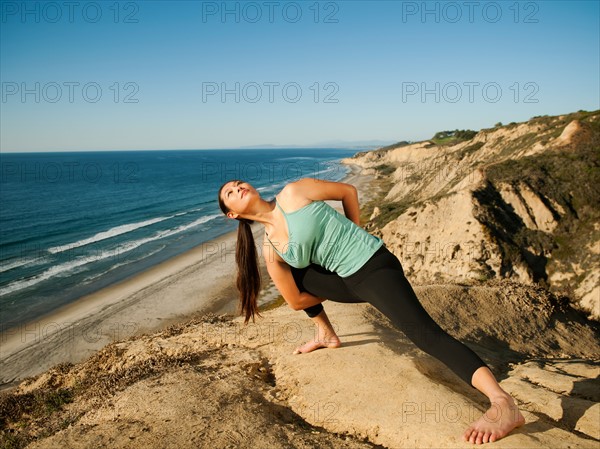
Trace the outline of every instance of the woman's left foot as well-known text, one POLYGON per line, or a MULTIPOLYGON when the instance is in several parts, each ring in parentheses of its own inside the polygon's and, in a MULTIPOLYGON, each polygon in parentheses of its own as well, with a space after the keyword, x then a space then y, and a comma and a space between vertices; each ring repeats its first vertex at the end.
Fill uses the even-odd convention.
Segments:
POLYGON ((502 396, 492 400, 492 405, 481 418, 473 423, 465 432, 463 436, 464 440, 472 443, 479 444, 496 441, 504 437, 515 428, 524 424, 525 420, 513 400, 510 396, 502 396))

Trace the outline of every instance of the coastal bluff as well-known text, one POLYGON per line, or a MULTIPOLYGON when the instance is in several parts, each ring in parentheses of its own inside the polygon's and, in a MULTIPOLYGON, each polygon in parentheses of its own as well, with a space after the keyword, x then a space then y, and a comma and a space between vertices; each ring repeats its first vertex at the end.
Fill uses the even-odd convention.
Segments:
POLYGON ((580 112, 571 114, 536 117, 528 121, 481 130, 469 138, 449 138, 437 143, 435 139, 410 144, 404 141, 399 145, 355 155, 347 161, 360 166, 380 179, 382 191, 377 200, 368 205, 370 215, 367 225, 369 231, 383 238, 387 246, 399 257, 412 283, 424 283, 463 280, 509 279, 530 285, 539 283, 558 295, 569 298, 572 304, 596 320, 600 319, 600 207, 600 111, 580 112))

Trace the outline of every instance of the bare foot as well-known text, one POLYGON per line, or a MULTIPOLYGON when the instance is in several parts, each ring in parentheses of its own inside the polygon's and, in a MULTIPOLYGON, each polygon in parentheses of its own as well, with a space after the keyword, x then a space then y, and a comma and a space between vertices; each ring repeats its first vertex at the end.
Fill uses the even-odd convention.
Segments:
POLYGON ((514 429, 524 424, 525 420, 513 400, 510 396, 501 396, 491 400, 492 405, 481 418, 473 423, 465 432, 463 436, 464 440, 473 443, 479 444, 496 441, 504 437, 514 429))
POLYGON ((341 342, 338 337, 334 334, 322 334, 319 332, 315 339, 308 342, 303 345, 298 347, 294 350, 293 354, 308 353, 320 348, 336 348, 341 346, 341 342))

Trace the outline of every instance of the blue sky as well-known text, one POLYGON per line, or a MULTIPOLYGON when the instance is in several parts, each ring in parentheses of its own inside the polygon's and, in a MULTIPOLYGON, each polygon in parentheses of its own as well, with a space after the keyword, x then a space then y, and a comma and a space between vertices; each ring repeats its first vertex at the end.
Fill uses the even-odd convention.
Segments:
POLYGON ((553 115, 600 108, 600 16, 599 1, 467 2, 340 1, 244 2, 81 1, 75 3, 3 1, 0 34, 0 76, 2 84, 0 143, 2 152, 25 151, 227 148, 262 144, 303 145, 335 141, 391 141, 428 139, 441 129, 484 129, 500 122, 523 121, 537 115, 553 115))

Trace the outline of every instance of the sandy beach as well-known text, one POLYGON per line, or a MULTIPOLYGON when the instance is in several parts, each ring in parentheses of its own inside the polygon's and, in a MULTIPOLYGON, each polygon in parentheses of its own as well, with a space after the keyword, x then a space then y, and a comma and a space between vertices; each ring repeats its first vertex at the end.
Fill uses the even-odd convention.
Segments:
MULTIPOLYGON (((236 315, 238 305, 238 294, 235 288, 235 252, 236 232, 231 232, 216 239, 202 244, 130 278, 84 297, 37 320, 14 328, 0 335, 0 383, 4 389, 14 385, 24 378, 36 375, 59 363, 79 363, 109 343, 159 330, 171 325, 209 313, 236 315)), ((362 205, 369 197, 369 176, 360 175, 361 167, 350 166, 352 172, 342 181, 355 185, 359 192, 359 199, 362 205)), ((259 306, 273 301, 280 295, 269 278, 261 256, 260 260, 263 279, 263 290, 259 298, 259 306)), ((262 239, 263 227, 255 223, 253 230, 255 239, 262 239)), ((342 213, 341 203, 329 202, 342 213)))

